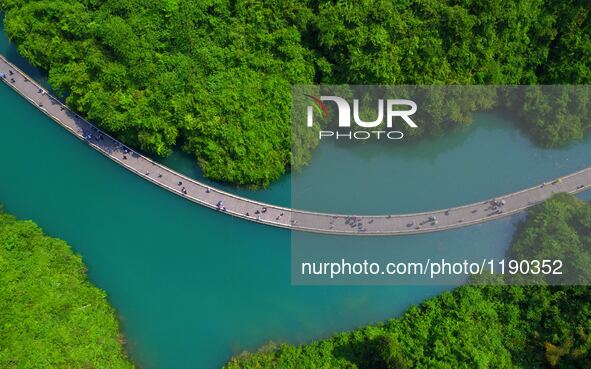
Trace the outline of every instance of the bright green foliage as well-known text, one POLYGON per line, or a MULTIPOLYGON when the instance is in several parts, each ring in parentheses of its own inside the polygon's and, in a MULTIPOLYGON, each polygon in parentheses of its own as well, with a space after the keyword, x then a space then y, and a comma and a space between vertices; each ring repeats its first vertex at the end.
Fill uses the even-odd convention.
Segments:
POLYGON ((564 145, 573 140, 581 139, 591 127, 591 88, 586 84, 585 86, 554 87, 542 86, 534 86, 527 89, 524 98, 524 104, 518 108, 520 119, 527 131, 535 138, 537 142, 545 146, 559 146, 564 145))
POLYGON ((527 220, 518 234, 510 253, 511 258, 518 260, 554 260, 558 259, 563 261, 563 266, 560 271, 561 275, 551 275, 539 281, 551 284, 591 284, 591 206, 571 196, 564 194, 558 194, 553 199, 533 208, 530 212, 527 220))
POLYGON ((62 368, 66 369, 97 368, 117 369, 135 367, 127 358, 122 348, 118 322, 113 310, 107 302, 105 292, 88 283, 85 267, 80 256, 74 254, 68 245, 60 240, 44 236, 41 230, 32 221, 17 221, 14 217, 0 212, 0 368, 6 369, 19 368, 62 368))
POLYGON ((176 144, 196 157, 205 175, 211 178, 239 184, 267 185, 284 173, 289 164, 290 141, 291 85, 312 82, 314 75, 311 52, 302 45, 300 28, 312 14, 298 1, 282 1, 271 4, 248 0, 230 1, 163 1, 158 0, 72 1, 57 0, 21 1, 4 1, 0 7, 6 11, 5 27, 8 35, 18 43, 20 52, 35 65, 48 69, 50 83, 59 91, 67 95, 67 103, 128 144, 158 155, 168 155, 176 144))
MULTIPOLYGON (((369 326, 304 345, 270 345, 253 354, 245 353, 233 359, 226 365, 225 369, 391 369, 415 368, 420 369, 504 369, 508 368, 541 369, 552 367, 566 369, 591 368, 591 294, 588 287, 511 286, 483 286, 469 285, 442 294, 408 310, 402 317, 374 326, 369 326)), ((588 277, 591 240, 591 206, 569 195, 559 195, 533 209, 515 237, 510 256, 517 258, 563 257, 570 255, 583 259, 571 271, 584 271, 588 277)))
MULTIPOLYGON (((18 45, 20 53, 34 64, 48 70, 50 83, 67 97, 68 104, 126 143, 157 155, 168 155, 176 145, 195 156, 207 177, 236 184, 266 186, 290 167, 290 85, 315 83, 394 84, 482 84, 591 83, 591 20, 588 0, 514 0, 510 1, 450 0, 395 1, 385 0, 288 0, 266 1, 240 0, 2 0, 0 7, 5 13, 6 32, 18 45)), ((566 119, 557 130, 538 122, 529 122, 526 126, 544 145, 555 146, 580 137, 588 127, 566 119)), ((308 160, 314 142, 302 142, 302 148, 296 147, 295 162, 308 160)), ((448 127, 433 122, 413 135, 418 136, 449 131, 448 127)), ((465 121, 460 120, 450 125, 465 125, 465 121)))
POLYGON ((324 81, 364 84, 481 84, 589 83, 591 79, 591 19, 588 1, 535 0, 531 1, 425 0, 421 1, 355 0, 319 1, 319 14, 314 25, 318 39, 317 46, 331 67, 324 81))

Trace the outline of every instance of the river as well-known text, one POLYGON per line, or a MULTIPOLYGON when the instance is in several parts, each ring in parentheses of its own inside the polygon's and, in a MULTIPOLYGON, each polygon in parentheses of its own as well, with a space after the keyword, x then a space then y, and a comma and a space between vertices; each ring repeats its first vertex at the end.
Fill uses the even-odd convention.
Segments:
MULTIPOLYGON (((49 235, 65 239, 84 259, 92 282, 106 291, 119 316, 132 358, 144 369, 217 369, 234 354, 254 349, 267 341, 305 342, 398 315, 411 305, 444 290, 445 286, 292 286, 290 278, 291 232, 235 219, 199 206, 163 190, 123 169, 73 137, 4 85, 0 83, 0 200, 7 211, 21 218, 35 220, 49 235)), ((389 158, 409 173, 404 181, 386 180, 400 196, 393 210, 408 211, 426 210, 483 199, 525 187, 590 165, 591 140, 587 139, 561 150, 542 150, 533 145, 512 125, 495 118, 485 116, 482 123, 465 130, 396 149, 389 158), (501 170, 498 181, 483 176, 483 162, 487 172, 501 170), (428 190, 434 177, 438 182, 438 192, 428 190)), ((440 233, 388 238, 387 242, 397 249, 427 254, 445 252, 502 255, 509 243, 516 221, 515 217, 464 229, 440 233)), ((290 177, 286 176, 266 191, 231 190, 271 203, 290 204, 290 177)), ((370 155, 343 154, 338 147, 329 145, 318 151, 314 161, 328 160, 337 153, 360 167, 377 158, 370 155)), ((44 76, 19 58, 4 34, 0 34, 0 52, 36 78, 44 76)), ((179 153, 163 161, 190 175, 200 177, 191 160, 179 153)), ((304 176, 329 181, 339 177, 333 173, 315 174, 313 164, 304 176)), ((370 210, 382 203, 370 202, 370 210)), ((323 183, 310 180, 310 186, 323 183)))

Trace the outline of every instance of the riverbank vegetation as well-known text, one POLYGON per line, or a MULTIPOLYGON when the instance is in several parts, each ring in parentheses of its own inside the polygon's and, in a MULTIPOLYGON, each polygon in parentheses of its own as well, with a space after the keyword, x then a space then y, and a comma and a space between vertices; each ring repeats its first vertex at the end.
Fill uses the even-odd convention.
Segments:
POLYGON ((122 348, 122 338, 114 311, 107 302, 105 292, 88 283, 85 267, 80 256, 74 254, 71 249, 64 241, 46 236, 39 227, 30 221, 20 221, 0 210, 0 368, 6 369, 17 368, 134 368, 122 348))
MULTIPOLYGON (((468 285, 442 294, 408 310, 402 317, 337 335, 305 345, 270 344, 254 354, 245 353, 234 358, 226 365, 225 369, 303 369, 326 368, 361 369, 444 368, 448 369, 499 368, 555 368, 570 369, 591 367, 591 290, 585 286, 550 286, 542 280, 536 285, 522 286, 507 286, 499 279, 496 284, 486 286, 468 285)), ((591 206, 569 195, 561 194, 532 209, 526 221, 517 231, 509 255, 517 259, 547 258, 551 259, 562 258, 567 262, 574 262, 564 273, 580 273, 580 283, 588 282, 591 275, 591 206)))
MULTIPOLYGON (((588 1, 518 0, 499 2, 433 0, 395 2, 378 0, 302 1, 204 0, 5 0, 0 3, 0 10, 5 11, 5 31, 18 45, 19 52, 35 65, 48 70, 50 83, 65 96, 69 105, 126 143, 153 154, 165 156, 177 145, 196 158, 205 176, 234 184, 266 186, 290 168, 290 135, 291 85, 316 83, 335 84, 587 84, 591 82, 591 19, 588 1)), ((554 146, 580 137, 589 127, 573 120, 557 120, 551 128, 535 120, 526 126, 543 145, 554 146)), ((422 129, 421 134, 441 133, 467 122, 462 120, 422 129)))

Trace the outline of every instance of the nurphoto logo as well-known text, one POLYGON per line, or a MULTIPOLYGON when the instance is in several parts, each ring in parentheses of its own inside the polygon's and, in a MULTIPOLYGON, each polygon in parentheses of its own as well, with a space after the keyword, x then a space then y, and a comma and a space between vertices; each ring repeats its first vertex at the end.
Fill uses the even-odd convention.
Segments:
POLYGON ((323 118, 328 118, 329 112, 324 102, 331 102, 335 104, 338 114, 338 129, 330 130, 319 130, 319 139, 328 138, 354 140, 366 140, 370 138, 398 140, 402 139, 404 136, 403 132, 396 130, 392 130, 394 118, 399 118, 412 128, 419 128, 411 117, 417 110, 417 105, 413 100, 399 99, 377 99, 377 111, 375 120, 367 121, 360 118, 360 106, 359 99, 353 99, 353 105, 352 112, 349 102, 344 98, 337 96, 323 96, 317 97, 310 95, 305 95, 312 100, 314 104, 307 106, 307 127, 313 127, 314 123, 314 113, 315 109, 323 118), (357 126, 363 129, 346 130, 351 127, 351 116, 357 126), (384 126, 384 120, 386 129, 378 129, 384 126), (402 110, 401 107, 407 107, 402 110))

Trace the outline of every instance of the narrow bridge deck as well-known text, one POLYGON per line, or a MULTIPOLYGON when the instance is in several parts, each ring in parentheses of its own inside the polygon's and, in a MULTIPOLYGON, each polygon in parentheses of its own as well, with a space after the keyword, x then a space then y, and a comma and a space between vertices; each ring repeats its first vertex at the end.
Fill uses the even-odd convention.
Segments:
POLYGON ((353 216, 310 212, 286 208, 263 203, 231 194, 214 188, 176 172, 132 150, 80 117, 57 99, 46 93, 44 89, 24 73, 0 55, 0 74, 5 74, 4 82, 57 123, 101 153, 136 174, 186 199, 233 216, 268 225, 302 231, 347 235, 399 235, 439 231, 480 223, 517 213, 545 200, 557 192, 577 193, 589 189, 591 185, 591 167, 547 183, 496 198, 499 203, 503 201, 504 205, 495 206, 491 200, 453 208, 423 213, 397 215, 353 216), (217 205, 223 203, 223 210, 217 205))

